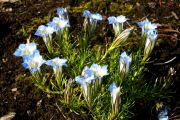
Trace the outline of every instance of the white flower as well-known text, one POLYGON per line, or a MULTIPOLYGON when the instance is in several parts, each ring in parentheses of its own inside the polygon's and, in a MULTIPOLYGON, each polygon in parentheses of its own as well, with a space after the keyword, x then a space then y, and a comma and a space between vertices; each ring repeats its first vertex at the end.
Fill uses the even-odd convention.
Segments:
POLYGON ((158 115, 158 119, 161 120, 169 120, 168 113, 167 109, 165 109, 161 111, 158 115))
POLYGON ((66 8, 57 8, 57 13, 59 16, 59 18, 63 20, 63 19, 67 19, 69 22, 68 13, 68 12, 66 8))
POLYGON ((120 72, 127 73, 129 70, 130 66, 132 62, 132 58, 125 53, 127 52, 123 52, 120 56, 120 72))
POLYGON ((128 19, 129 18, 124 17, 126 16, 121 15, 116 17, 114 16, 108 17, 109 24, 117 24, 126 22, 128 19))
MULTIPOLYGON (((84 78, 95 78, 94 73, 89 67, 85 66, 82 72, 82 76, 86 77, 84 78)), ((87 80, 88 80, 89 79, 87 79, 87 80)))
POLYGON ((54 30, 54 28, 50 26, 47 26, 46 29, 46 33, 50 35, 51 34, 53 34, 54 30))
POLYGON ((94 72, 95 76, 102 78, 104 76, 108 75, 108 72, 107 67, 109 66, 106 65, 101 67, 101 66, 96 64, 92 64, 90 68, 90 69, 94 72))
POLYGON ((146 33, 150 30, 155 30, 156 29, 158 24, 152 23, 147 19, 143 21, 137 23, 140 28, 141 26, 142 30, 142 34, 146 33))
POLYGON ((114 105, 118 96, 119 98, 121 93, 120 92, 120 87, 117 87, 115 83, 114 82, 110 85, 109 90, 111 94, 112 100, 112 102, 114 105))
POLYGON ((115 36, 117 36, 122 32, 123 28, 124 21, 125 22, 128 20, 125 16, 121 15, 116 17, 114 16, 108 17, 109 24, 112 24, 113 25, 114 33, 115 31, 115 36))
POLYGON ((35 35, 43 37, 43 36, 47 36, 53 34, 54 31, 55 33, 55 29, 51 26, 40 25, 35 33, 35 35))
POLYGON ((91 14, 90 18, 94 20, 102 20, 102 16, 100 14, 96 13, 95 14, 91 14))
POLYGON ((80 76, 76 76, 78 77, 75 77, 75 81, 80 84, 82 88, 85 95, 86 97, 87 95, 87 84, 85 80, 84 81, 84 77, 80 76))
POLYGON ((117 16, 116 21, 119 23, 123 23, 127 21, 128 20, 125 16, 121 15, 119 16, 117 16))
POLYGON ((144 54, 145 58, 144 58, 145 60, 148 56, 149 58, 149 56, 153 49, 154 48, 157 37, 157 30, 150 30, 147 32, 147 36, 144 50, 144 54))
POLYGON ((18 49, 16 49, 16 51, 14 53, 15 56, 22 56, 20 57, 28 56, 33 54, 36 49, 37 51, 37 47, 35 43, 33 41, 32 43, 22 44, 19 45, 18 49))
POLYGON ((68 61, 65 59, 61 59, 58 57, 55 58, 51 60, 47 60, 46 64, 51 66, 56 69, 57 68, 64 66, 67 66, 66 62, 68 61))
POLYGON ((29 56, 24 58, 23 66, 26 68, 30 69, 31 72, 35 72, 40 70, 41 65, 46 62, 39 53, 39 51, 35 51, 33 55, 29 56))

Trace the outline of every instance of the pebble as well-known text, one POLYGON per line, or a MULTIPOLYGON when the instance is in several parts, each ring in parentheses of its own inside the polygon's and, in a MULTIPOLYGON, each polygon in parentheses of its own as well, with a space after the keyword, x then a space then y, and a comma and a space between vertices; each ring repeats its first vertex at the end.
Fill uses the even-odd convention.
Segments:
POLYGON ((9 113, 1 117, 0 120, 11 120, 15 117, 16 113, 14 112, 9 112, 9 113))
POLYGON ((8 2, 13 3, 21 0, 0 0, 0 3, 8 2))
POLYGON ((15 88, 11 89, 12 92, 16 92, 17 90, 17 88, 15 88))

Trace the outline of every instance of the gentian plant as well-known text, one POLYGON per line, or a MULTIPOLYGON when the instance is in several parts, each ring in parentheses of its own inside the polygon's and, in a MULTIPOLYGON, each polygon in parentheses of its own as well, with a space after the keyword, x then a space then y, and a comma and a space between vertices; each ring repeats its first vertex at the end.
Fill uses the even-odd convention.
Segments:
POLYGON ((90 68, 86 66, 83 70, 82 72, 82 76, 79 76, 75 77, 75 81, 81 85, 83 92, 85 98, 89 105, 90 107, 92 103, 92 99, 94 92, 92 89, 93 84, 96 79, 96 78, 93 72, 90 68))
POLYGON ((110 119, 114 119, 115 116, 119 113, 121 101, 121 96, 120 98, 121 92, 121 88, 116 86, 116 84, 114 82, 110 85, 109 90, 111 95, 111 99, 112 111, 110 117, 110 119))
POLYGON ((45 64, 46 64, 53 67, 53 69, 55 76, 56 81, 61 81, 62 77, 61 79, 62 75, 62 66, 67 66, 66 62, 68 61, 65 59, 61 59, 58 57, 55 58, 51 60, 47 60, 45 64))
POLYGON ((55 33, 55 30, 53 26, 50 26, 40 25, 35 33, 35 35, 40 36, 42 37, 45 44, 47 48, 49 53, 53 53, 52 40, 52 35, 54 31, 55 33))
POLYGON ((119 65, 120 63, 119 67, 120 65, 120 76, 122 80, 123 80, 123 79, 127 74, 130 69, 130 66, 132 62, 132 58, 125 53, 127 52, 123 52, 120 56, 119 65))
POLYGON ((78 40, 79 38, 80 43, 80 47, 84 49, 87 49, 89 46, 91 40, 94 36, 94 34, 97 24, 98 21, 102 21, 103 20, 102 16, 98 13, 92 13, 88 10, 85 10, 83 14, 83 17, 85 17, 84 20, 83 26, 83 30, 81 31, 81 35, 80 33, 78 40))
MULTIPOLYGON (((142 33, 138 47, 137 47, 132 50, 129 47, 128 52, 132 54, 128 55, 123 47, 129 43, 130 34, 137 33, 138 35, 139 31, 134 31, 134 26, 128 28, 124 23, 129 19, 122 15, 116 17, 114 16, 108 17, 109 24, 113 26, 114 33, 114 37, 111 37, 112 42, 102 43, 101 47, 106 49, 96 49, 95 45, 91 43, 92 39, 97 39, 95 33, 99 34, 96 30, 96 26, 98 26, 98 21, 102 21, 103 17, 98 13, 92 13, 88 10, 85 10, 83 14, 84 20, 83 28, 77 36, 73 37, 69 33, 70 21, 68 15, 68 10, 65 8, 58 8, 57 13, 58 17, 54 17, 47 25, 40 25, 34 35, 42 37, 49 52, 47 55, 40 55, 38 48, 34 42, 24 44, 20 44, 14 53, 15 56, 23 58, 23 66, 27 69, 29 69, 32 74, 32 79, 36 86, 49 94, 59 94, 59 100, 56 105, 64 112, 65 119, 69 119, 69 115, 71 113, 84 116, 90 119, 106 120, 119 119, 127 119, 133 117, 131 109, 140 101, 143 101, 145 105, 148 102, 155 103, 168 98, 169 88, 171 84, 171 74, 165 77, 155 78, 145 78, 144 73, 147 73, 148 69, 146 65, 149 60, 157 39, 157 24, 151 22, 147 19, 138 23, 138 26, 142 28, 142 33), (48 66, 52 67, 50 70, 48 66)), ((164 117, 168 118, 165 110, 157 116, 160 119, 164 117)), ((154 108, 154 106, 150 106, 149 107, 154 108)))
POLYGON ((144 51, 144 56, 143 60, 145 61, 150 55, 155 45, 155 43, 157 39, 158 35, 157 37, 157 30, 155 29, 153 30, 149 30, 147 33, 146 41, 144 51))

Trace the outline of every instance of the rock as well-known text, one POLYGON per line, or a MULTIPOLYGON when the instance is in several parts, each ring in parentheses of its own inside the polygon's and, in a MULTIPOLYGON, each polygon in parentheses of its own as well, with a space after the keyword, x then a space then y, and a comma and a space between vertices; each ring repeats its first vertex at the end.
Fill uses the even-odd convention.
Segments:
POLYGON ((10 120, 14 118, 16 113, 15 112, 12 112, 8 113, 8 114, 1 117, 0 120, 10 120))
POLYGON ((21 0, 0 0, 0 3, 8 2, 13 3, 21 0))
POLYGON ((9 2, 9 0, 0 0, 0 3, 9 2))
POLYGON ((15 88, 11 89, 12 92, 16 92, 17 90, 17 88, 15 88))

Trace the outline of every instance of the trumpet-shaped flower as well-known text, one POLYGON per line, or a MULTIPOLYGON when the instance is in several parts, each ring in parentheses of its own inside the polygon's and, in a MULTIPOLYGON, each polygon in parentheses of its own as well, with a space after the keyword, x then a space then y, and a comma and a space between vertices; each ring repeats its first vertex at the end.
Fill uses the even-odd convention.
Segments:
POLYGON ((84 76, 84 81, 87 83, 91 84, 93 80, 97 79, 96 78, 93 71, 88 67, 87 66, 83 69, 82 74, 83 78, 84 76))
POLYGON ((114 16, 108 17, 109 24, 117 24, 126 22, 128 19, 129 18, 124 17, 126 16, 121 15, 116 17, 114 16))
POLYGON ((144 50, 144 61, 148 56, 149 58, 149 56, 151 53, 155 45, 156 40, 158 35, 157 34, 157 30, 156 29, 154 30, 150 30, 147 32, 147 36, 144 50))
POLYGON ((96 26, 97 21, 102 20, 103 19, 101 15, 98 13, 91 13, 90 11, 86 10, 85 10, 83 14, 84 17, 86 17, 86 19, 89 18, 90 24, 96 26))
POLYGON ((44 25, 40 25, 35 33, 35 35, 43 37, 41 36, 48 36, 47 32, 46 31, 46 26, 44 25))
POLYGON ((140 28, 141 26, 142 30, 142 34, 146 33, 150 30, 153 30, 157 28, 157 24, 153 23, 152 23, 147 19, 143 21, 137 23, 140 28))
POLYGON ((51 26, 40 25, 35 33, 35 35, 43 37, 46 36, 53 34, 54 31, 55 33, 55 29, 51 26))
POLYGON ((53 69, 55 76, 57 80, 61 80, 62 68, 62 66, 67 66, 66 62, 68 61, 65 59, 61 59, 58 57, 57 57, 51 60, 46 60, 48 61, 44 64, 46 64, 53 67, 53 69))
POLYGON ((156 41, 157 37, 157 30, 155 29, 151 30, 150 29, 147 33, 147 37, 152 41, 156 41))
POLYGON ((119 16, 118 15, 116 19, 118 23, 123 23, 127 21, 128 19, 129 21, 129 19, 122 15, 119 16))
POLYGON ((110 16, 112 17, 108 17, 108 20, 109 24, 116 24, 117 22, 116 17, 114 16, 110 16))
POLYGON ((16 52, 15 50, 14 55, 20 57, 18 56, 25 57, 23 56, 28 56, 32 55, 37 48, 36 44, 33 42, 32 43, 22 44, 19 45, 18 49, 16 49, 16 52))
POLYGON ((66 8, 57 8, 57 14, 58 14, 60 19, 63 20, 65 19, 69 21, 67 10, 66 8))
POLYGON ((111 96, 111 101, 112 107, 111 118, 114 118, 119 112, 121 101, 121 96, 120 98, 121 92, 121 90, 120 85, 118 88, 114 82, 110 85, 109 89, 111 96))
POLYGON ((121 15, 116 17, 114 16, 108 17, 109 24, 112 24, 113 26, 113 28, 115 32, 115 36, 117 36, 122 32, 123 28, 124 21, 125 22, 128 20, 125 16, 121 15))
POLYGON ((82 76, 77 76, 75 79, 76 82, 80 84, 85 83, 91 84, 96 78, 93 71, 89 68, 90 67, 85 66, 82 72, 82 76))
POLYGON ((83 92, 85 97, 88 102, 91 102, 92 92, 92 84, 94 81, 95 79, 96 81, 96 77, 95 77, 93 72, 90 68, 86 66, 83 70, 82 72, 82 76, 79 76, 75 77, 75 81, 81 85, 83 92))
POLYGON ((75 79, 76 82, 82 85, 83 84, 91 84, 96 78, 96 77, 92 75, 92 76, 87 77, 81 76, 77 76, 75 79))
POLYGON ((98 21, 102 20, 102 16, 100 14, 96 13, 95 14, 91 14, 89 18, 90 22, 91 25, 95 27, 96 27, 97 21, 98 21))
POLYGON ((118 98, 119 97, 120 97, 121 92, 120 91, 120 87, 117 87, 115 83, 116 82, 114 82, 110 85, 109 90, 111 94, 112 100, 112 104, 116 104, 115 103, 118 98))
POLYGON ((58 17, 54 17, 51 23, 50 21, 47 25, 53 27, 55 30, 56 33, 57 31, 66 27, 70 27, 69 22, 69 21, 65 19, 61 19, 58 17))
POLYGON ((149 49, 152 51, 152 50, 154 47, 157 37, 157 30, 149 30, 147 33, 146 44, 145 45, 145 49, 149 49), (151 44, 151 45, 150 46, 150 44, 151 44), (150 47, 151 48, 149 48, 149 47, 150 47))
POLYGON ((56 31, 60 30, 60 28, 57 23, 49 22, 48 21, 47 25, 53 28, 54 28, 54 32, 58 32, 56 31))
POLYGON ((96 76, 100 78, 102 78, 104 76, 108 75, 108 71, 107 68, 109 66, 106 65, 101 67, 100 65, 96 64, 92 64, 90 68, 94 73, 95 75, 96 76))
POLYGON ((93 71, 87 66, 85 66, 82 72, 82 76, 88 77, 93 75, 93 71))
POLYGON ((102 20, 102 16, 98 13, 94 13, 96 14, 91 14, 90 19, 95 20, 95 21, 102 20))
POLYGON ((65 19, 61 19, 57 17, 54 17, 52 22, 54 25, 54 27, 59 27, 57 28, 62 29, 66 27, 70 27, 69 22, 69 21, 65 19))
POLYGON ((67 63, 66 65, 67 60, 65 59, 61 59, 58 57, 55 58, 51 60, 47 60, 46 64, 52 66, 54 70, 55 69, 60 68, 63 66, 67 66, 67 63))
MULTIPOLYGON (((92 93, 88 94, 89 93, 88 90, 88 86, 92 84, 92 83, 95 79, 94 75, 91 76, 87 77, 89 76, 83 77, 85 76, 79 76, 75 77, 75 81, 80 84, 83 90, 83 92, 86 98, 88 95, 89 97, 93 95, 90 94, 92 93)), ((91 90, 93 88, 90 88, 90 92, 91 90)))
POLYGON ((40 36, 42 37, 45 44, 49 52, 49 53, 53 53, 52 42, 52 35, 54 31, 55 33, 55 29, 54 26, 52 26, 48 25, 50 26, 40 25, 35 33, 35 35, 40 36))
POLYGON ((90 21, 95 21, 102 20, 102 16, 98 13, 91 13, 90 11, 86 10, 83 12, 83 17, 89 17, 90 19, 90 21))
POLYGON ((40 51, 36 51, 33 53, 34 54, 25 58, 23 63, 22 63, 25 68, 30 69, 31 72, 35 72, 40 71, 40 69, 41 65, 45 63, 46 62, 42 57, 39 52, 40 51))
POLYGON ((143 28, 145 25, 150 23, 148 19, 146 19, 137 23, 139 27, 143 28))
POLYGON ((85 10, 83 13, 83 17, 90 17, 91 16, 91 12, 89 10, 85 10))
POLYGON ((75 81, 79 84, 80 84, 82 88, 85 95, 86 97, 87 95, 87 84, 84 79, 85 78, 81 76, 77 76, 76 78, 75 76, 75 81))
POLYGON ((165 109, 161 111, 158 115, 158 119, 161 120, 169 120, 168 113, 167 109, 165 109))
POLYGON ((125 53, 127 52, 123 52, 120 56, 120 72, 121 72, 125 73, 123 72, 127 73, 129 70, 130 66, 132 62, 132 58, 125 53))

